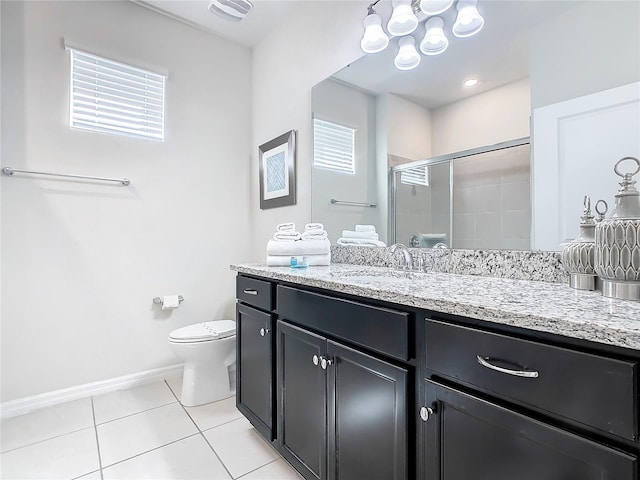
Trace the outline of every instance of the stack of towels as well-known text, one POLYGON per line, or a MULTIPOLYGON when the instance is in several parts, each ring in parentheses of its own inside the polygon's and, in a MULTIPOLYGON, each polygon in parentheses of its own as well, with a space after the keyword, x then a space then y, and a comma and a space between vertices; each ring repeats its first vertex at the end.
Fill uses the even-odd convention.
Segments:
POLYGON ((342 230, 342 237, 337 240, 338 245, 357 246, 365 246, 374 247, 372 246, 386 247, 386 244, 382 241, 380 241, 374 225, 355 225, 355 230, 342 230))
POLYGON ((267 245, 267 266, 290 266, 291 256, 305 256, 308 260, 308 265, 313 266, 329 265, 331 258, 330 250, 331 244, 322 223, 307 223, 302 234, 297 231, 293 222, 283 223, 278 225, 272 239, 270 239, 267 245))

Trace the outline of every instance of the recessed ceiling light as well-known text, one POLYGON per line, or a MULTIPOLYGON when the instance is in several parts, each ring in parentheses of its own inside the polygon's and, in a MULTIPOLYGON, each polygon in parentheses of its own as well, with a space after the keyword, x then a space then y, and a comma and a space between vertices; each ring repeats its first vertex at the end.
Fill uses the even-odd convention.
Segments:
POLYGON ((471 78, 464 81, 464 86, 467 87, 473 87, 477 85, 478 81, 478 80, 474 78, 471 78))

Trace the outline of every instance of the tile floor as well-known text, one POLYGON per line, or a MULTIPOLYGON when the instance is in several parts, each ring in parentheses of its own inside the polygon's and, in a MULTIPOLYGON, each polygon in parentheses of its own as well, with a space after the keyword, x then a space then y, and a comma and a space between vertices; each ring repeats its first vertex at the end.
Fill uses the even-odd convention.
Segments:
POLYGON ((179 403, 181 378, 175 377, 162 381, 54 406, 28 414, 3 420, 0 432, 0 478, 7 480, 29 479, 46 480, 62 479, 95 480, 128 479, 186 479, 298 480, 302 479, 254 429, 235 407, 235 397, 197 407, 184 407, 179 403))

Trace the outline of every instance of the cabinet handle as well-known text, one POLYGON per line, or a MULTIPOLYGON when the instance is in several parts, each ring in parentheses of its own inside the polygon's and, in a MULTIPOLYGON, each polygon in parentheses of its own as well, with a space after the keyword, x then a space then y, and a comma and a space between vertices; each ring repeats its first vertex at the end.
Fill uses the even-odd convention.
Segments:
POLYGON ((264 337, 265 335, 269 333, 269 329, 262 328, 259 330, 260 336, 264 337))
POLYGON ((326 370, 329 365, 330 367, 333 363, 334 362, 330 359, 327 359, 323 357, 320 357, 321 363, 321 368, 324 370, 326 370))
POLYGON ((319 363, 319 359, 318 355, 313 355, 312 360, 313 364, 317 366, 319 363))
POLYGON ((246 294, 251 295, 257 295, 258 293, 258 291, 254 289, 245 289, 242 291, 246 294))
POLYGON ((422 406, 420 410, 420 415, 421 419, 425 422, 427 422, 431 416, 435 413, 434 409, 430 407, 426 407, 422 406))
POLYGON ((536 378, 540 375, 538 371, 514 370, 508 369, 494 365, 488 362, 490 357, 483 358, 477 354, 477 360, 479 364, 487 368, 503 373, 515 376, 529 378, 536 378))

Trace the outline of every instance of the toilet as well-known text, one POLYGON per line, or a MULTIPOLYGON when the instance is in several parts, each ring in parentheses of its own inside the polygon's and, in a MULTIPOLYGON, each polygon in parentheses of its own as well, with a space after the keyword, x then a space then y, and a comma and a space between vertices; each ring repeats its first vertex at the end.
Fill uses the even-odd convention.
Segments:
POLYGON ((229 320, 221 320, 195 324, 174 330, 169 335, 169 345, 174 354, 184 362, 184 367, 181 402, 185 406, 197 406, 226 398, 235 394, 230 373, 230 368, 235 366, 236 357, 235 353, 236 327, 235 321, 229 320))

